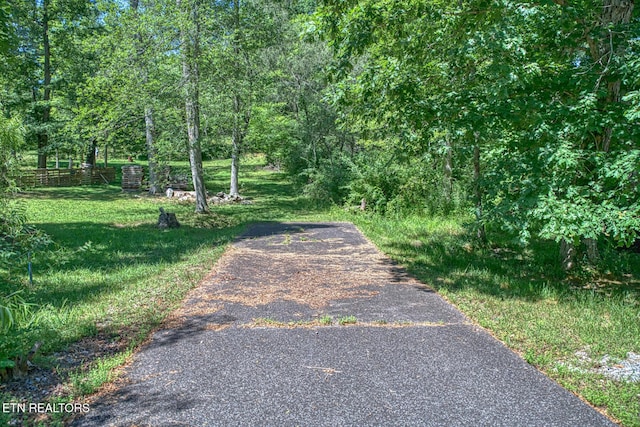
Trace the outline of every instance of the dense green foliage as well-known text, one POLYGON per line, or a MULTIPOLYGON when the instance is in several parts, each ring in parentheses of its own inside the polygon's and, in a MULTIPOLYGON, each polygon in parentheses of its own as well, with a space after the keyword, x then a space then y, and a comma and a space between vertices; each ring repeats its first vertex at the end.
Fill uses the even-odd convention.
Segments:
POLYGON ((272 166, 288 171, 303 193, 322 203, 364 205, 383 215, 403 212, 444 213, 475 208, 477 226, 506 230, 524 243, 541 238, 576 246, 582 242, 590 244, 592 261, 598 260, 596 248, 628 246, 637 239, 640 226, 640 19, 632 1, 591 0, 568 4, 565 0, 514 2, 508 0, 448 2, 429 0, 364 0, 309 2, 253 1, 209 4, 198 1, 103 1, 80 5, 71 0, 48 0, 34 4, 15 0, 2 9, 3 65, 10 71, 1 77, 4 114, 23 117, 28 147, 39 149, 39 166, 53 152, 91 163, 97 147, 149 160, 151 187, 160 187, 160 166, 174 160, 185 159, 194 142, 205 157, 232 156, 232 192, 236 192, 239 160, 243 152, 265 152, 272 166))
POLYGON ((477 177, 484 201, 480 221, 511 231, 525 243, 533 236, 576 243, 587 238, 624 246, 636 240, 640 226, 639 184, 640 162, 640 134, 637 99, 640 20, 632 2, 588 1, 575 3, 557 2, 466 1, 460 2, 371 0, 367 1, 325 1, 317 14, 320 29, 335 51, 333 74, 336 89, 334 103, 345 115, 345 125, 383 141, 380 148, 388 152, 445 157, 448 150, 454 149, 458 158, 452 177, 465 176, 471 184, 471 152, 476 145, 480 150, 482 175, 477 177))

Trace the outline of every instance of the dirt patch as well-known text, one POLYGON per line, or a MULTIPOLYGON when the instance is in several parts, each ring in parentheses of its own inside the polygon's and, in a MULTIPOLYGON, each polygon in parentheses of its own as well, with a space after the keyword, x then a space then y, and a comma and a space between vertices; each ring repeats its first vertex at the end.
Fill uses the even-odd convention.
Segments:
POLYGON ((315 319, 307 321, 297 321, 283 322, 270 319, 255 319, 251 322, 240 325, 241 328, 278 328, 291 329, 306 328, 341 327, 346 327, 355 326, 359 327, 380 328, 441 327, 449 326, 453 325, 458 326, 462 324, 471 324, 469 323, 455 323, 433 322, 388 322, 384 321, 364 322, 360 322, 356 320, 347 322, 341 322, 340 319, 332 319, 329 321, 322 319, 315 319))
POLYGON ((236 247, 223 256, 218 265, 218 273, 208 278, 192 301, 193 307, 188 310, 196 312, 205 308, 212 301, 237 303, 252 307, 269 304, 278 300, 292 301, 316 309, 326 306, 330 301, 339 299, 371 297, 379 293, 374 288, 394 280, 389 271, 376 263, 383 258, 367 256, 366 261, 357 259, 357 254, 350 253, 329 252, 319 256, 315 254, 302 254, 291 252, 271 252, 264 249, 240 248, 236 247), (239 270, 238 266, 242 266, 242 274, 238 274, 239 270))
POLYGON ((55 353, 49 356, 50 361, 46 364, 55 366, 55 368, 44 368, 37 365, 30 365, 28 372, 19 378, 15 378, 5 383, 0 384, 0 392, 9 393, 19 401, 28 402, 44 402, 56 397, 68 396, 71 391, 67 383, 70 372, 88 370, 93 362, 100 358, 111 356, 126 349, 128 344, 125 340, 119 340, 103 334, 93 337, 88 337, 72 344, 64 351, 55 353))

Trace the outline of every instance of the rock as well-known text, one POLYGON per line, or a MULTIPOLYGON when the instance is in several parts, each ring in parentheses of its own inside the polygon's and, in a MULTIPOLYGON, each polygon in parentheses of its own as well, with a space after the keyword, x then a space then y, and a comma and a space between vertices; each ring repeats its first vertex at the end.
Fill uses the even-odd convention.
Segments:
POLYGON ((165 212, 163 208, 159 208, 160 213, 157 226, 159 229, 176 228, 181 227, 176 217, 175 213, 165 212))
POLYGON ((174 197, 181 201, 185 200, 194 199, 195 199, 195 192, 186 191, 178 190, 173 190, 172 188, 173 192, 173 197, 174 197))
POLYGON ((247 204, 254 204, 246 198, 239 195, 233 195, 227 194, 223 192, 218 192, 215 196, 208 198, 207 201, 211 204, 228 204, 232 203, 247 204))

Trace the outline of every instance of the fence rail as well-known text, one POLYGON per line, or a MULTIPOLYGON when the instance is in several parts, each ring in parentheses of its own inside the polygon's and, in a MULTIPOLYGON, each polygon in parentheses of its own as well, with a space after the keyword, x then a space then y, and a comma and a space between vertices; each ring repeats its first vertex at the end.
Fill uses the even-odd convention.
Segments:
POLYGON ((111 183, 115 181, 115 168, 111 167, 105 168, 60 169, 35 169, 26 171, 22 171, 15 177, 19 186, 24 187, 51 187, 74 186, 111 183))

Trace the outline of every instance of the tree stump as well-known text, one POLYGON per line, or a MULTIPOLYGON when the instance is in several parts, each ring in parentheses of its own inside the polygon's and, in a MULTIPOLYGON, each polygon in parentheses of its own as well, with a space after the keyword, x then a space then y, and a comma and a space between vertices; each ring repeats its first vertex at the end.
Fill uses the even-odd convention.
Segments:
POLYGON ((163 208, 159 208, 160 213, 157 226, 159 229, 176 228, 181 227, 176 217, 175 213, 165 212, 163 208))

